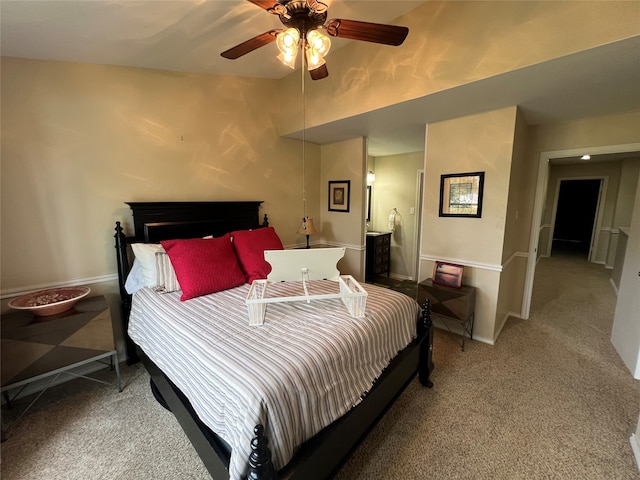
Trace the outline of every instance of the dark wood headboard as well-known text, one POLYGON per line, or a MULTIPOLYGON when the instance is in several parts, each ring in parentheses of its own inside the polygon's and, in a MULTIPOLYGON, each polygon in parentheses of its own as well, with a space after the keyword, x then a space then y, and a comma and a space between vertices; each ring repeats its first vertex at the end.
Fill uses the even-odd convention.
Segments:
POLYGON ((128 321, 131 304, 131 296, 127 293, 124 285, 130 269, 128 246, 134 243, 157 243, 162 240, 196 238, 210 235, 217 237, 233 231, 251 229, 268 226, 267 214, 265 214, 261 223, 259 209, 263 201, 234 201, 230 202, 126 202, 132 210, 134 225, 133 235, 125 235, 120 222, 116 222, 115 246, 117 254, 118 277, 122 308, 123 331, 125 336, 128 362, 133 364, 137 359, 134 346, 127 334, 128 321))

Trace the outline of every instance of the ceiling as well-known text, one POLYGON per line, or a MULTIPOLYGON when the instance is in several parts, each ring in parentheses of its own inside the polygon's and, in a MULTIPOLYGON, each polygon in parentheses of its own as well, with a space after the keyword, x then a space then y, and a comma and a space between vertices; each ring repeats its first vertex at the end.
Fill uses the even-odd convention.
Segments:
MULTIPOLYGON (((282 26, 278 18, 245 0, 43 0, 1 0, 0 5, 0 48, 3 56, 96 63, 189 72, 267 78, 282 78, 292 71, 281 64, 272 51, 259 50, 233 61, 220 57, 220 52, 258 34, 282 26)), ((362 136, 369 136, 369 155, 376 156, 424 150, 424 124, 511 105, 521 105, 529 125, 625 111, 640 108, 640 36, 624 40, 407 102, 306 130, 306 140, 322 144, 362 136)), ((389 23, 423 3, 419 1, 325 0, 329 5, 329 18, 343 18, 383 23, 389 23)), ((349 41, 332 37, 332 50, 344 47, 349 41)))
MULTIPOLYGON (((4 0, 0 1, 1 24, 1 55, 29 58, 130 66, 176 71, 267 78, 281 78, 290 74, 291 70, 276 59, 275 47, 252 53, 233 61, 220 57, 221 52, 268 30, 284 27, 278 17, 245 0, 4 0)), ((387 23, 420 5, 424 1, 324 0, 330 7, 327 18, 340 18, 387 23)), ((332 37, 332 50, 339 49, 350 41, 332 37)))

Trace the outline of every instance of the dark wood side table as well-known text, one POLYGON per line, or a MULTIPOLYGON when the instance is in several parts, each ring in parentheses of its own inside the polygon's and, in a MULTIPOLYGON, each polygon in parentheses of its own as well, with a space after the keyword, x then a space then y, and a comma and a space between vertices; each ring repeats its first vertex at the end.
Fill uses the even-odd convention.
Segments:
POLYGON ((108 382, 71 372, 72 369, 94 362, 109 362, 110 366, 115 369, 118 390, 122 391, 120 371, 115 346, 110 308, 104 296, 96 296, 81 299, 70 310, 56 315, 40 317, 26 311, 8 313, 2 316, 1 327, 1 391, 8 405, 12 402, 29 383, 53 376, 50 382, 21 414, 18 418, 23 415, 59 376, 64 373, 102 383, 108 382))
POLYGON ((366 256, 365 275, 367 280, 373 281, 377 275, 386 273, 388 277, 390 273, 391 241, 391 233, 387 232, 367 232, 366 237, 366 256))
POLYGON ((436 318, 441 318, 446 328, 451 331, 446 320, 453 320, 459 323, 462 328, 462 335, 461 347, 464 352, 465 337, 472 339, 473 331, 476 288, 471 286, 464 285, 460 288, 455 288, 434 284, 432 279, 428 278, 418 284, 418 303, 422 305, 427 297, 430 301, 432 315, 436 318))

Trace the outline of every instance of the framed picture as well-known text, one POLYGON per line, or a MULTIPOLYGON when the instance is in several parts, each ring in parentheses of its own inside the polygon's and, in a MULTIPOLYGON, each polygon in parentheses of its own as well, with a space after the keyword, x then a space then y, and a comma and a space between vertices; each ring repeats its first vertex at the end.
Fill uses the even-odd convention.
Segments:
POLYGON ((449 287, 457 288, 461 287, 462 278, 464 266, 445 262, 436 261, 434 266, 433 279, 433 283, 449 287))
POLYGON ((349 212, 350 204, 350 180, 343 180, 341 181, 329 181, 328 184, 329 191, 328 192, 328 211, 349 212))
POLYGON ((370 222, 371 220, 371 206, 372 200, 371 195, 372 191, 372 187, 373 186, 369 185, 365 188, 367 188, 366 195, 366 203, 367 207, 366 222, 370 222))
POLYGON ((440 199, 439 212, 439 217, 463 217, 480 218, 482 211, 484 172, 475 172, 471 173, 465 173, 441 175, 440 199))

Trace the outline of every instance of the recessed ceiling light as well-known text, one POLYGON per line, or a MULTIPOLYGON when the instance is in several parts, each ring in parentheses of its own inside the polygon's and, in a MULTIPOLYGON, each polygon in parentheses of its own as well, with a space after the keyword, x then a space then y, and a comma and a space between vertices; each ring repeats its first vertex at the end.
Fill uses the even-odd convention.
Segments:
POLYGON ((591 159, 590 155, 586 154, 582 156, 581 159, 582 160, 589 160, 591 159))

